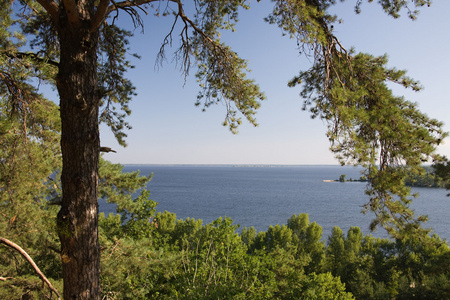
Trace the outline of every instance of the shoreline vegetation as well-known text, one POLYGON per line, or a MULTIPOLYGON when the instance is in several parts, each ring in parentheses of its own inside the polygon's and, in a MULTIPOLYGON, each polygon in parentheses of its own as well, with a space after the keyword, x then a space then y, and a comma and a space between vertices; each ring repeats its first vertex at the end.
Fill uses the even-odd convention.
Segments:
MULTIPOLYGON (((408 173, 405 179, 405 185, 411 187, 417 187, 438 188, 446 188, 445 182, 436 177, 432 172, 431 167, 424 167, 424 172, 418 174, 408 173)), ((368 180, 365 176, 361 176, 359 179, 355 179, 351 178, 346 180, 346 174, 342 174, 338 179, 326 179, 322 182, 342 182, 340 183, 349 182, 368 182, 368 180)))

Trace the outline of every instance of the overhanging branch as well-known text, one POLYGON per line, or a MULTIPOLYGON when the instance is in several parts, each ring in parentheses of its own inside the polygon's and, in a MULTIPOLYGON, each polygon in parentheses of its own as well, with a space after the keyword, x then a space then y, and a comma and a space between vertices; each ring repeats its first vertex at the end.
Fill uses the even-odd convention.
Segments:
POLYGON ((48 285, 52 292, 53 292, 57 295, 58 299, 61 299, 61 297, 57 290, 54 288, 50 282, 40 270, 31 257, 19 246, 13 242, 9 240, 2 237, 0 237, 0 243, 2 243, 12 248, 21 254, 31 265, 40 278, 48 285))
POLYGON ((13 52, 9 53, 5 53, 6 56, 12 59, 22 59, 27 57, 32 59, 40 63, 44 63, 49 64, 56 67, 59 67, 59 63, 55 61, 48 59, 40 57, 35 53, 31 52, 13 52))
POLYGON ((125 1, 114 3, 108 7, 107 11, 105 16, 112 12, 113 11, 120 9, 124 9, 134 7, 139 7, 139 6, 153 2, 159 1, 161 0, 139 0, 135 1, 125 1))

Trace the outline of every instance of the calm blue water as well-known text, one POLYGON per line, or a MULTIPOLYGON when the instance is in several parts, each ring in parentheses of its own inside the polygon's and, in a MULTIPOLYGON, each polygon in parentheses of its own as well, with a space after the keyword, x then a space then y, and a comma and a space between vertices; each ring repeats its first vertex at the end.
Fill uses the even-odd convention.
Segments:
MULTIPOLYGON (((361 213, 362 206, 369 200, 364 193, 366 183, 356 182, 322 182, 328 179, 338 179, 341 174, 346 174, 347 179, 361 177, 359 169, 352 167, 326 166, 213 166, 125 165, 124 172, 140 170, 142 175, 155 174, 148 187, 151 192, 151 198, 158 203, 157 210, 176 213, 177 217, 183 219, 187 217, 204 220, 204 225, 222 216, 231 217, 235 224, 240 224, 241 228, 253 226, 260 231, 268 230, 269 225, 286 224, 288 218, 294 214, 309 213, 310 222, 316 222, 322 226, 325 239, 330 234, 333 226, 338 226, 345 232, 352 226, 359 226, 364 233, 370 233, 368 227, 374 216, 369 212, 365 215, 361 213)), ((420 197, 414 200, 413 207, 418 214, 426 214, 430 217, 427 227, 432 227, 434 231, 443 238, 450 239, 449 227, 450 223, 450 200, 444 189, 416 188, 412 192, 420 192, 420 197)), ((106 212, 114 211, 115 207, 101 202, 100 210, 106 212)), ((379 229, 372 235, 382 237, 387 237, 383 229, 379 229)))

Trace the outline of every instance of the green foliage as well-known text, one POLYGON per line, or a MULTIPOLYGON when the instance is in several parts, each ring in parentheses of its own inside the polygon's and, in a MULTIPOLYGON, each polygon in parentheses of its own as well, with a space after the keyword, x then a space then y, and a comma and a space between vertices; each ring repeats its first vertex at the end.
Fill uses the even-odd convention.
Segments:
MULTIPOLYGON (((379 2, 387 14, 395 18, 400 18, 400 11, 404 8, 406 9, 409 17, 414 20, 420 12, 416 9, 413 10, 410 6, 411 4, 408 5, 409 2, 412 2, 414 7, 417 8, 426 5, 431 6, 431 0, 417 0, 413 1, 401 0, 380 0, 379 2)), ((358 0, 355 9, 356 12, 359 13, 361 9, 360 7, 363 0, 358 0)), ((373 2, 373 0, 368 0, 368 2, 373 2)))
MULTIPOLYGON (((57 287, 61 287, 60 272, 60 263, 58 249, 58 239, 55 229, 55 222, 57 207, 48 204, 58 188, 51 174, 60 166, 59 136, 60 126, 58 115, 58 108, 54 103, 44 99, 33 90, 26 84, 19 86, 10 85, 10 79, 18 75, 19 70, 25 66, 18 64, 11 64, 0 59, 0 76, 6 76, 7 80, 2 79, 0 85, 0 232, 3 237, 13 241, 27 251, 29 255, 35 259, 39 267, 52 281, 57 287), (16 91, 12 94, 7 94, 8 89, 16 91)), ((1 276, 9 279, 1 282, 0 293, 0 298, 11 299, 11 295, 29 295, 36 298, 43 297, 48 294, 48 290, 42 288, 34 271, 20 255, 2 245, 0 249, 0 262, 1 276)))
POLYGON ((234 24, 238 19, 238 12, 239 8, 249 9, 244 1, 231 1, 198 1, 195 22, 204 34, 196 32, 192 47, 195 58, 198 62, 198 70, 196 77, 200 84, 201 90, 197 98, 196 106, 203 103, 204 109, 211 105, 224 101, 227 105, 227 114, 224 122, 224 126, 228 126, 233 133, 237 133, 237 127, 241 124, 241 120, 237 115, 237 111, 241 112, 252 125, 257 125, 254 116, 260 105, 258 100, 264 100, 265 97, 253 80, 247 79, 245 74, 250 71, 247 66, 247 62, 238 56, 236 52, 232 51, 229 47, 217 40, 212 40, 207 37, 220 37, 220 30, 234 30, 234 24), (236 109, 231 108, 231 105, 235 105, 236 109))
POLYGON ((342 266, 343 258, 345 255, 344 237, 343 232, 339 227, 333 227, 331 235, 328 239, 327 256, 327 268, 331 271, 333 275, 337 276, 342 273, 342 266))
POLYGON ((241 238, 243 242, 247 247, 249 249, 248 252, 252 252, 255 249, 254 244, 256 240, 258 233, 254 227, 249 227, 251 228, 244 227, 241 233, 241 238))
POLYGON ((331 273, 324 273, 320 274, 313 273, 309 274, 307 279, 302 290, 302 299, 327 299, 344 300, 355 299, 350 293, 346 292, 344 283, 343 285, 338 277, 333 277, 331 273))
POLYGON ((247 279, 248 263, 245 258, 246 248, 239 237, 235 232, 237 226, 233 225, 231 219, 227 218, 223 219, 218 219, 194 232, 192 239, 185 235, 179 242, 182 258, 182 267, 184 272, 177 282, 178 289, 185 298, 192 299, 231 298, 237 294, 245 295, 246 290, 251 286, 247 279))
POLYGON ((300 259, 308 258, 308 265, 304 266, 307 273, 314 272, 320 272, 322 269, 325 253, 325 246, 322 240, 322 227, 315 222, 309 224, 309 218, 307 214, 301 214, 297 215, 294 215, 287 220, 287 227, 292 230, 294 237, 293 242, 297 247, 297 257, 300 259))
MULTIPOLYGON (((445 186, 447 190, 450 190, 450 164, 449 160, 445 157, 437 157, 433 164, 433 168, 435 172, 437 179, 445 186)), ((446 196, 450 196, 450 192, 449 194, 446 196)))
POLYGON ((433 170, 432 169, 423 167, 423 169, 421 172, 420 170, 416 173, 409 173, 407 174, 405 179, 405 183, 407 186, 420 187, 445 187, 445 180, 440 178, 439 177, 438 172, 435 171, 436 174, 433 174, 433 170))
MULTIPOLYGON (((446 172, 447 172, 444 162, 438 163, 436 159, 432 167, 424 166, 413 171, 405 171, 404 184, 409 187, 431 187, 442 188, 446 187, 448 180, 446 172)), ((366 182, 367 178, 365 176, 361 176, 359 179, 351 180, 353 179, 347 180, 345 178, 345 174, 342 174, 338 180, 338 181, 342 182, 349 181, 355 181, 366 182)))
MULTIPOLYGON (((42 281, 35 275, 23 275, 16 278, 9 278, 4 281, 0 280, 0 295, 2 299, 48 299, 50 295, 49 289, 43 289, 42 285, 42 281)), ((62 281, 61 281, 56 283, 57 284, 52 283, 57 290, 62 290, 62 281)))
POLYGON ((154 219, 158 226, 158 230, 157 233, 163 236, 171 234, 174 230, 176 225, 177 218, 176 220, 176 214, 165 211, 163 213, 159 212, 156 215, 154 219))
POLYGON ((125 232, 119 218, 111 215, 101 221, 102 261, 102 288, 104 296, 110 299, 144 299, 150 297, 160 299, 182 298, 187 299, 296 299, 308 297, 307 299, 320 299, 324 297, 332 299, 353 299, 339 279, 328 273, 321 274, 320 263, 315 265, 308 262, 319 252, 322 260, 325 249, 321 239, 321 228, 315 223, 309 223, 307 214, 295 216, 289 219, 288 225, 270 227, 268 231, 257 234, 254 229, 244 229, 241 235, 235 233, 238 227, 228 218, 216 220, 209 224, 203 225, 201 220, 189 219, 177 221, 174 214, 166 212, 155 215, 159 226, 147 237, 138 239, 129 237, 125 232), (305 273, 305 268, 310 268, 311 274, 305 273), (254 245, 249 249, 248 244, 254 245))
POLYGON ((275 24, 282 29, 283 32, 291 38, 295 38, 301 51, 308 51, 309 46, 323 45, 327 43, 330 33, 328 29, 332 23, 336 21, 336 16, 327 13, 327 9, 332 5, 334 1, 327 0, 311 1, 300 1, 290 0, 288 1, 276 1, 272 13, 265 19, 269 24, 275 24))
POLYGON ((332 144, 331 149, 342 164, 349 163, 365 167, 364 175, 370 183, 366 192, 371 197, 365 208, 375 213, 374 227, 378 225, 385 227, 392 236, 400 237, 409 234, 425 234, 419 224, 426 219, 420 216, 415 218, 409 206, 410 200, 410 189, 403 184, 406 174, 420 172, 422 162, 428 160, 434 153, 436 147, 446 135, 441 128, 441 123, 426 116, 418 111, 416 105, 393 95, 387 86, 387 82, 394 82, 413 89, 419 89, 418 84, 405 76, 405 72, 386 68, 387 56, 375 57, 365 54, 347 54, 338 52, 334 58, 333 72, 329 72, 328 65, 320 61, 316 62, 312 69, 307 72, 303 72, 293 80, 293 84, 303 82, 303 89, 301 94, 305 99, 305 108, 310 107, 313 117, 320 117, 328 122, 329 129, 327 134, 332 144))
MULTIPOLYGON (((99 117, 100 121, 106 123, 111 129, 119 143, 124 146, 126 145, 125 141, 126 135, 123 129, 131 129, 131 127, 124 119, 132 113, 128 105, 135 93, 135 88, 129 80, 124 77, 127 70, 133 67, 126 58, 127 51, 129 50, 128 45, 128 39, 132 36, 131 32, 121 29, 113 24, 106 24, 100 28, 100 37, 98 51, 98 58, 100 62, 98 69, 98 91, 102 101, 102 110, 99 117)), ((136 54, 132 56, 139 58, 136 54)))
MULTIPOLYGON (((249 71, 246 60, 241 58, 228 46, 220 41, 221 30, 234 30, 234 26, 238 19, 239 9, 249 9, 248 1, 196 1, 193 6, 188 6, 194 10, 194 18, 190 19, 182 12, 172 13, 179 10, 171 7, 170 3, 162 9, 156 7, 157 15, 175 15, 174 25, 178 22, 182 22, 185 28, 180 35, 180 46, 174 53, 175 60, 181 65, 181 71, 187 76, 192 65, 192 61, 196 62, 197 71, 195 75, 200 86, 200 91, 197 97, 196 106, 202 106, 204 112, 210 106, 215 104, 224 103, 226 108, 226 115, 223 125, 228 127, 232 133, 237 133, 237 128, 242 122, 237 112, 242 114, 252 125, 257 125, 255 117, 256 111, 260 106, 260 101, 264 100, 265 96, 260 90, 258 85, 253 80, 246 78, 249 71), (193 34, 189 35, 188 26, 193 27, 193 34)), ((158 54, 158 60, 162 63, 166 57, 165 51, 167 46, 172 44, 173 29, 165 38, 158 54)))
MULTIPOLYGON (((58 203, 59 185, 55 173, 61 166, 59 107, 38 92, 39 84, 54 83, 54 77, 57 71, 50 51, 37 53, 31 51, 34 44, 26 45, 27 23, 27 12, 36 15, 35 24, 39 26, 39 21, 46 15, 38 3, 31 3, 22 10, 17 10, 16 2, 0 1, 0 38, 1 42, 0 53, 0 229, 1 235, 22 247, 35 261, 38 266, 57 289, 61 290, 62 284, 58 237, 55 223, 58 207, 54 205, 58 203)), ((10 249, 0 246, 0 262, 1 276, 8 279, 1 282, 0 297, 6 299, 24 298, 35 299, 47 297, 49 293, 37 276, 27 262, 10 249)), ((34 33, 42 35, 35 28, 34 33)))
POLYGON ((371 236, 364 236, 358 227, 350 227, 346 238, 340 229, 335 226, 328 240, 325 270, 340 278, 345 285, 347 291, 352 293, 356 299, 407 299, 413 295, 418 299, 445 299, 448 292, 448 285, 442 280, 449 277, 448 263, 449 247, 436 236, 427 236, 424 240, 419 238, 390 240, 386 239, 376 239, 371 236), (437 292, 432 297, 430 291, 437 292), (425 289, 425 280, 427 285, 425 289))
MULTIPOLYGON (((102 159, 100 160, 99 177, 100 175, 99 187, 99 197, 104 198, 110 203, 115 203, 117 206, 117 211, 120 215, 121 224, 123 232, 130 237, 136 239, 148 237, 151 232, 155 228, 155 224, 150 223, 151 218, 154 216, 155 212, 156 203, 149 199, 150 192, 144 188, 151 179, 152 175, 148 176, 140 176, 139 172, 122 173, 123 166, 119 164, 113 164, 102 159)), ((111 222, 116 224, 117 216, 111 215, 107 218, 101 216, 99 222, 102 228, 101 222, 111 222), (109 217, 112 220, 108 221, 109 217)))

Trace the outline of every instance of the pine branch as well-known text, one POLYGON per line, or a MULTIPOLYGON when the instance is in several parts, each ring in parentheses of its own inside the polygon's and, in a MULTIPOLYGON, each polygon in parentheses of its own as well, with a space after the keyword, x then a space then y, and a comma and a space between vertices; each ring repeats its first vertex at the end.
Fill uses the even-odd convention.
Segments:
POLYGON ((46 63, 56 67, 59 67, 59 63, 55 61, 48 59, 40 57, 35 53, 31 52, 13 52, 11 53, 5 53, 5 56, 10 57, 8 58, 17 59, 15 58, 22 59, 28 57, 41 63, 46 63))
POLYGON ((108 14, 108 11, 109 5, 111 1, 109 0, 101 0, 99 6, 98 4, 97 10, 91 22, 91 26, 90 28, 91 32, 95 32, 100 26, 105 19, 108 14))
POLYGON ((108 7, 106 15, 107 15, 113 11, 115 11, 119 9, 124 9, 134 7, 138 7, 142 5, 157 1, 161 1, 159 0, 144 0, 130 1, 126 0, 128 1, 116 2, 118 3, 113 2, 113 4, 108 7))
POLYGON ((58 6, 54 1, 50 0, 37 0, 37 1, 50 15, 55 23, 57 23, 58 19, 59 10, 58 6))
POLYGON ((0 277, 0 280, 3 281, 14 279, 13 277, 0 277))
POLYGON ((109 153, 107 152, 112 152, 116 153, 117 152, 109 147, 100 147, 100 152, 104 152, 109 153))
POLYGON ((31 265, 40 278, 48 285, 52 292, 53 292, 57 295, 58 299, 58 300, 62 298, 61 297, 57 290, 54 288, 50 282, 40 270, 31 257, 19 246, 13 242, 9 240, 2 237, 0 237, 0 243, 2 243, 14 249, 22 255, 31 265))

